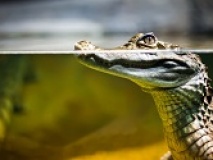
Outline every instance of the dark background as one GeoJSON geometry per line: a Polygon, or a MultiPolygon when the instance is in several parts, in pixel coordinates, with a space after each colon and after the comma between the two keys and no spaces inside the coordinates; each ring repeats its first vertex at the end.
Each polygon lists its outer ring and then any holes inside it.
{"type": "Polygon", "coordinates": [[[96,42],[101,45],[108,47],[119,45],[124,41],[137,32],[153,32],[162,39],[177,43],[182,46],[192,48],[195,46],[201,48],[211,48],[213,28],[212,10],[213,4],[212,0],[190,0],[186,1],[182,0],[177,1],[161,0],[163,1],[153,0],[134,0],[130,1],[124,0],[110,0],[106,1],[90,0],[45,0],[41,1],[35,0],[6,0],[0,2],[0,50],[11,49],[31,50],[46,49],[69,50],[78,39],[89,39],[96,42]]]}

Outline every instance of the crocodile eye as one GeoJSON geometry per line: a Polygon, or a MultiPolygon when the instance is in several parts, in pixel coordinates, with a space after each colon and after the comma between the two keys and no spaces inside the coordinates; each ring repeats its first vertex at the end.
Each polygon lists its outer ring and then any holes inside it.
{"type": "Polygon", "coordinates": [[[146,35],[143,37],[143,41],[146,43],[144,44],[151,45],[155,44],[156,40],[155,36],[153,35],[146,35]]]}
{"type": "Polygon", "coordinates": [[[148,33],[146,34],[142,37],[139,39],[138,38],[137,45],[140,45],[151,46],[156,44],[157,39],[154,35],[153,33],[148,33]]]}

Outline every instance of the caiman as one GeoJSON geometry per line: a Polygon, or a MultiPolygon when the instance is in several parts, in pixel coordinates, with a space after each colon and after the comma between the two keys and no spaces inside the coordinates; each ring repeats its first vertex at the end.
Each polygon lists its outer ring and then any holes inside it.
{"type": "Polygon", "coordinates": [[[174,45],[170,43],[159,41],[153,33],[139,33],[134,36],[124,45],[110,49],[104,49],[95,45],[88,41],[82,41],[78,42],[74,45],[75,50],[87,51],[91,51],[91,53],[83,52],[77,55],[81,62],[87,66],[102,72],[129,79],[137,84],[145,91],[150,93],[153,97],[163,124],[165,138],[167,142],[170,151],[163,156],[160,160],[213,160],[213,102],[212,100],[213,90],[210,85],[210,79],[207,73],[207,68],[201,61],[198,55],[186,51],[184,52],[178,45],[174,45]],[[131,50],[137,50],[132,53],[131,50]],[[107,52],[100,52],[104,50],[107,52]]]}

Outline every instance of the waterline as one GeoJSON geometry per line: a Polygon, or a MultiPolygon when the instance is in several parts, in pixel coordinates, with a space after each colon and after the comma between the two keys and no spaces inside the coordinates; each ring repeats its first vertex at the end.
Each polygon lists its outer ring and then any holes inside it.
{"type": "MultiPolygon", "coordinates": [[[[95,50],[83,51],[75,51],[71,50],[69,51],[49,50],[45,51],[39,50],[35,51],[31,50],[14,50],[8,51],[10,50],[6,50],[4,51],[0,51],[0,54],[70,54],[74,55],[83,54],[100,53],[147,53],[164,52],[174,52],[174,50],[105,50],[99,51],[95,50]]],[[[175,52],[190,52],[196,54],[213,54],[213,49],[183,49],[176,51],[175,49],[175,52]]]]}

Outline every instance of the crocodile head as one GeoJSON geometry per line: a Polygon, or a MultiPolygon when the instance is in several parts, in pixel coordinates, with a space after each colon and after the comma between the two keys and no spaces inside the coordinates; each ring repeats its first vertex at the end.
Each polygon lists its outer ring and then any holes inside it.
{"type": "Polygon", "coordinates": [[[76,51],[77,50],[85,51],[87,52],[78,54],[78,57],[82,63],[86,65],[91,68],[107,73],[115,75],[121,77],[129,79],[134,82],[140,85],[142,88],[150,90],[157,89],[164,89],[173,87],[177,87],[187,82],[194,76],[199,72],[201,63],[199,57],[193,54],[187,53],[183,53],[179,51],[180,48],[176,45],[158,40],[156,36],[152,33],[138,33],[129,40],[128,42],[121,46],[110,49],[104,49],[100,47],[94,45],[88,41],[81,41],[76,43],[74,47],[76,51]]]}

